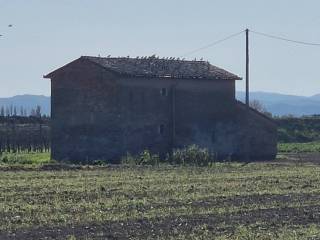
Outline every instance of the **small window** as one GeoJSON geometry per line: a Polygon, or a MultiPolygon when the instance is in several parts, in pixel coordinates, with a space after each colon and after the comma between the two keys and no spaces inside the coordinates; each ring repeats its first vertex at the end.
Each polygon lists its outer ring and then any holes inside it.
{"type": "Polygon", "coordinates": [[[164,128],[165,128],[164,124],[160,124],[159,127],[159,134],[162,135],[164,134],[164,128]]]}
{"type": "Polygon", "coordinates": [[[161,96],[165,96],[163,97],[167,96],[167,89],[166,88],[162,88],[160,92],[161,96]]]}

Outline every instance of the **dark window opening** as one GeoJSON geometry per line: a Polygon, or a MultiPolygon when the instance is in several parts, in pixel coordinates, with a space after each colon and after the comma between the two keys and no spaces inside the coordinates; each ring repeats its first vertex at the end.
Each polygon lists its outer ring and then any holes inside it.
{"type": "Polygon", "coordinates": [[[160,124],[162,125],[159,125],[159,134],[162,135],[164,134],[164,128],[165,128],[164,124],[160,124]]]}
{"type": "Polygon", "coordinates": [[[167,89],[166,88],[162,88],[160,92],[161,94],[161,96],[167,96],[167,89]]]}

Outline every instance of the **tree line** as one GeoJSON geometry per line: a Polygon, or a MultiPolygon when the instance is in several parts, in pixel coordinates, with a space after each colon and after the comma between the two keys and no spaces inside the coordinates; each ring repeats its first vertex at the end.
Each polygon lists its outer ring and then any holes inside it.
{"type": "Polygon", "coordinates": [[[31,116],[36,117],[40,117],[44,116],[42,113],[40,104],[30,110],[29,112],[27,109],[27,108],[22,106],[18,107],[14,105],[7,105],[5,106],[1,106],[0,109],[0,117],[4,117],[21,116],[26,117],[31,116]]]}
{"type": "Polygon", "coordinates": [[[305,116],[297,118],[298,117],[287,116],[283,117],[275,118],[275,120],[278,126],[278,141],[284,143],[294,143],[292,142],[299,143],[313,142],[315,141],[320,142],[320,115],[312,115],[310,116],[305,116]]]}
{"type": "Polygon", "coordinates": [[[7,152],[39,152],[50,151],[50,118],[45,116],[41,116],[41,114],[31,116],[0,116],[0,154],[7,152]]]}

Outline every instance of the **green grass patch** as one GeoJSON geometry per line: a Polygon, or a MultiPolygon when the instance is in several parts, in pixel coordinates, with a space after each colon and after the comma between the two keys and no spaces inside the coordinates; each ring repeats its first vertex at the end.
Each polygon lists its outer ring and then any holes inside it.
{"type": "Polygon", "coordinates": [[[50,163],[50,152],[42,152],[20,153],[15,153],[9,152],[11,153],[5,152],[0,155],[0,164],[6,164],[10,165],[15,164],[43,164],[50,163]]]}
{"type": "Polygon", "coordinates": [[[299,143],[279,143],[278,146],[278,152],[289,153],[305,153],[312,152],[312,153],[316,152],[320,152],[320,142],[316,141],[318,142],[299,143]]]}

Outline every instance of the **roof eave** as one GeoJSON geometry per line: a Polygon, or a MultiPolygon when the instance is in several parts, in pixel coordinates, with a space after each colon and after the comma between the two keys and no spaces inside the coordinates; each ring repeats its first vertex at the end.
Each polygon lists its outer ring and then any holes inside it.
{"type": "Polygon", "coordinates": [[[43,78],[49,79],[53,79],[51,78],[55,76],[54,75],[62,70],[67,66],[83,58],[81,57],[77,59],[73,61],[72,61],[61,67],[56,69],[53,71],[43,76],[43,78]]]}
{"type": "Polygon", "coordinates": [[[51,79],[51,75],[52,76],[50,72],[49,74],[45,75],[43,75],[43,78],[47,79],[51,79]]]}

